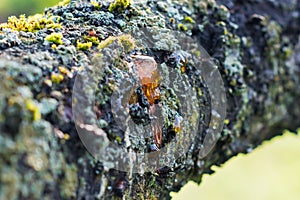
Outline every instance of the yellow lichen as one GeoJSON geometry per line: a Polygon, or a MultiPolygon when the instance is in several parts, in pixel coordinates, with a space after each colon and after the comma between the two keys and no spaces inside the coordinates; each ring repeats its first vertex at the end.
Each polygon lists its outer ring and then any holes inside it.
{"type": "Polygon", "coordinates": [[[18,19],[16,16],[12,16],[8,18],[8,22],[6,23],[0,24],[0,30],[2,30],[4,28],[9,28],[16,31],[32,32],[36,32],[37,31],[45,28],[49,29],[54,28],[52,29],[58,28],[62,28],[61,24],[60,24],[56,22],[55,21],[53,17],[49,18],[45,17],[44,16],[40,14],[37,14],[33,16],[29,16],[27,19],[25,15],[20,15],[18,19]]]}
{"type": "Polygon", "coordinates": [[[51,43],[53,43],[59,45],[63,44],[62,40],[63,36],[61,33],[53,33],[51,34],[47,36],[46,36],[45,40],[51,43]]]}
{"type": "Polygon", "coordinates": [[[190,17],[189,16],[185,16],[184,21],[187,23],[192,23],[192,24],[196,22],[190,17]]]}
{"type": "Polygon", "coordinates": [[[84,36],[84,40],[88,42],[92,42],[94,44],[98,45],[100,43],[98,37],[94,36],[84,36]]]}
{"type": "Polygon", "coordinates": [[[180,23],[179,25],[178,23],[178,29],[183,31],[187,31],[188,29],[184,24],[180,23]]]}
{"type": "Polygon", "coordinates": [[[71,73],[67,68],[60,66],[58,68],[60,73],[65,75],[69,75],[71,73]]]}
{"type": "Polygon", "coordinates": [[[66,133],[65,133],[63,137],[64,140],[69,140],[70,139],[70,135],[66,133]]]}
{"type": "Polygon", "coordinates": [[[196,57],[200,57],[201,56],[201,52],[198,50],[195,49],[191,51],[196,57]]]}
{"type": "Polygon", "coordinates": [[[132,0],[116,0],[112,3],[111,3],[108,9],[111,12],[116,11],[121,12],[128,8],[131,5],[132,1],[132,0]]]}
{"type": "Polygon", "coordinates": [[[237,82],[236,79],[233,79],[230,83],[231,86],[236,86],[237,82]]]}
{"type": "Polygon", "coordinates": [[[133,50],[135,46],[135,43],[133,39],[130,35],[122,35],[118,37],[118,40],[122,45],[127,52],[133,50]]]}
{"type": "Polygon", "coordinates": [[[84,66],[80,66],[78,69],[79,72],[82,72],[84,70],[84,66]]]}
{"type": "Polygon", "coordinates": [[[104,40],[99,43],[98,48],[101,49],[105,48],[110,45],[115,41],[116,37],[112,36],[108,37],[108,38],[104,40]]]}
{"type": "Polygon", "coordinates": [[[50,87],[52,87],[52,81],[48,79],[44,81],[44,84],[50,87]]]}
{"type": "Polygon", "coordinates": [[[224,122],[224,124],[228,125],[230,122],[230,120],[229,119],[225,119],[224,122]]]}
{"type": "Polygon", "coordinates": [[[110,45],[115,41],[116,41],[121,45],[122,45],[125,51],[128,52],[134,49],[135,45],[134,39],[129,35],[122,35],[117,37],[111,36],[109,37],[105,40],[100,42],[98,46],[99,49],[101,49],[105,48],[110,45]]]}
{"type": "Polygon", "coordinates": [[[175,24],[176,23],[176,19],[175,18],[171,18],[169,19],[170,23],[175,24]]]}
{"type": "Polygon", "coordinates": [[[78,42],[77,43],[77,49],[80,50],[84,50],[82,51],[90,49],[91,48],[93,43],[91,42],[84,43],[78,42]]]}
{"type": "Polygon", "coordinates": [[[52,83],[53,82],[57,84],[60,84],[62,80],[63,81],[64,80],[64,76],[61,74],[56,73],[52,73],[51,76],[52,83]]]}
{"type": "Polygon", "coordinates": [[[122,141],[122,138],[118,136],[114,139],[119,143],[123,142],[122,141]]]}
{"type": "Polygon", "coordinates": [[[94,1],[92,1],[91,3],[98,11],[100,9],[102,5],[101,4],[101,3],[94,1]]]}
{"type": "Polygon", "coordinates": [[[52,49],[56,49],[57,47],[57,45],[56,44],[52,44],[51,47],[52,49]]]}
{"type": "Polygon", "coordinates": [[[39,108],[35,102],[33,100],[29,99],[30,100],[26,100],[25,104],[27,109],[32,112],[33,116],[33,121],[37,121],[41,119],[41,113],[39,108]]]}

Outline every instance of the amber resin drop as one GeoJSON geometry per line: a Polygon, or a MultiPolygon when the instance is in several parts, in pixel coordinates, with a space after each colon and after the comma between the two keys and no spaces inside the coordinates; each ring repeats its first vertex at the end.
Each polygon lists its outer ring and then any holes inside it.
{"type": "MultiPolygon", "coordinates": [[[[155,144],[151,144],[157,148],[151,148],[154,149],[159,150],[161,146],[162,142],[162,129],[163,123],[162,125],[163,120],[161,116],[160,111],[159,105],[155,104],[155,100],[156,101],[160,99],[161,95],[159,87],[161,82],[161,76],[160,76],[156,61],[152,57],[139,55],[132,56],[134,66],[134,70],[138,78],[144,95],[149,103],[148,107],[150,115],[154,116],[154,118],[151,122],[153,136],[155,144]]],[[[136,94],[133,94],[128,103],[133,104],[137,102],[138,98],[136,94]]]]}
{"type": "Polygon", "coordinates": [[[153,105],[155,101],[160,99],[160,91],[158,87],[159,87],[161,81],[161,77],[159,73],[156,61],[151,57],[147,56],[137,55],[133,55],[135,56],[132,56],[136,73],[142,86],[142,88],[143,92],[147,99],[151,106],[152,105],[153,105]]]}

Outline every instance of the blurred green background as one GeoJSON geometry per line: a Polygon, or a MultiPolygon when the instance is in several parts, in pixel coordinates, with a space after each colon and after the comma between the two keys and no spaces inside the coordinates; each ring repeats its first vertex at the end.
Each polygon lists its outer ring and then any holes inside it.
{"type": "Polygon", "coordinates": [[[47,7],[51,6],[56,4],[60,0],[0,0],[0,22],[4,22],[6,21],[8,16],[13,15],[19,16],[21,14],[26,14],[26,16],[31,15],[29,14],[39,13],[43,12],[44,8],[47,7]]]}
{"type": "MultiPolygon", "coordinates": [[[[217,172],[212,175],[205,175],[200,187],[191,181],[181,189],[179,193],[170,193],[174,200],[183,200],[187,199],[200,200],[264,200],[280,200],[284,199],[291,200],[300,200],[300,130],[297,135],[287,132],[283,135],[265,143],[250,154],[246,155],[239,155],[229,161],[220,168],[215,167],[214,170],[217,172]]],[[[50,0],[46,1],[38,0],[0,0],[0,22],[5,22],[8,16],[24,14],[29,15],[39,12],[43,12],[44,8],[48,6],[54,5],[60,0],[50,0]]]]}
{"type": "Polygon", "coordinates": [[[279,136],[271,140],[265,142],[251,153],[246,155],[241,154],[231,159],[221,167],[214,167],[215,173],[212,175],[204,175],[202,182],[199,186],[191,181],[181,189],[179,193],[170,193],[174,200],[183,200],[187,199],[198,200],[300,200],[300,130],[298,130],[298,135],[293,133],[285,132],[283,136],[279,136]]]}

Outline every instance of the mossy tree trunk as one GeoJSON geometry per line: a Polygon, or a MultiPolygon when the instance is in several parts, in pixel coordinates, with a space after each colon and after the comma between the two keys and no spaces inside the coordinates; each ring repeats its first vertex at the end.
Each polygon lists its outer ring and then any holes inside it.
{"type": "MultiPolygon", "coordinates": [[[[0,74],[1,78],[0,109],[0,199],[117,199],[122,197],[126,199],[169,199],[169,191],[177,191],[190,180],[200,183],[203,173],[212,173],[211,166],[220,164],[239,153],[247,153],[264,141],[282,133],[285,128],[293,131],[300,126],[300,39],[299,35],[300,8],[296,1],[235,1],[193,0],[132,2],[124,0],[113,3],[83,0],[77,1],[66,1],[55,7],[46,9],[44,15],[31,17],[10,18],[7,24],[0,25],[0,74]],[[91,58],[97,57],[101,48],[115,42],[123,44],[125,54],[115,54],[115,56],[126,55],[136,51],[130,38],[122,37],[128,30],[135,30],[146,26],[181,31],[200,42],[217,64],[225,85],[227,101],[227,116],[224,122],[224,127],[217,144],[207,157],[201,159],[199,155],[203,133],[199,133],[189,151],[176,162],[176,167],[160,169],[156,172],[149,172],[142,174],[130,174],[111,169],[103,165],[89,154],[79,139],[73,119],[72,106],[72,91],[76,75],[79,71],[95,66],[91,58]]],[[[100,115],[110,110],[100,103],[106,96],[99,96],[97,107],[100,115]]],[[[113,135],[108,139],[123,143],[122,135],[113,135]]],[[[105,116],[101,122],[109,127],[114,123],[105,116]]]]}

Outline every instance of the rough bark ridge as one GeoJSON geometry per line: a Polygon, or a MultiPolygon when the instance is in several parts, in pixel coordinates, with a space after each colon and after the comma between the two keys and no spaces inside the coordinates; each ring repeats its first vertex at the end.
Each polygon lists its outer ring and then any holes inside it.
{"type": "MultiPolygon", "coordinates": [[[[51,8],[46,9],[44,14],[31,17],[10,18],[6,24],[0,25],[0,74],[1,78],[0,113],[0,199],[117,199],[122,197],[126,199],[169,199],[169,191],[177,191],[190,179],[200,184],[203,173],[212,173],[210,166],[221,164],[236,154],[249,152],[263,141],[278,135],[286,128],[293,131],[300,126],[300,108],[299,104],[300,92],[300,40],[299,36],[300,12],[299,2],[291,0],[277,2],[260,0],[240,1],[189,0],[132,2],[128,0],[117,0],[112,3],[99,1],[79,0],[70,0],[51,8]],[[96,160],[86,151],[79,138],[74,125],[72,111],[72,89],[76,75],[79,71],[91,69],[96,65],[93,59],[111,43],[122,47],[122,52],[110,52],[112,57],[119,57],[116,69],[107,67],[105,72],[108,78],[100,80],[99,89],[95,109],[98,113],[100,125],[106,128],[110,140],[121,146],[125,139],[121,131],[115,130],[114,123],[109,114],[110,110],[106,103],[111,89],[117,81],[113,81],[119,69],[124,74],[124,64],[127,56],[139,50],[135,41],[125,33],[147,26],[159,29],[180,30],[188,36],[198,39],[217,64],[226,88],[227,102],[227,115],[222,133],[214,150],[204,159],[199,159],[203,132],[199,132],[188,152],[174,163],[174,167],[160,169],[156,172],[140,174],[130,174],[103,167],[102,163],[96,160]]],[[[191,78],[195,77],[191,66],[187,65],[186,70],[191,78]]],[[[144,51],[145,54],[157,58],[158,54],[144,51]]],[[[205,87],[202,87],[204,97],[198,96],[205,103],[205,87]]]]}

